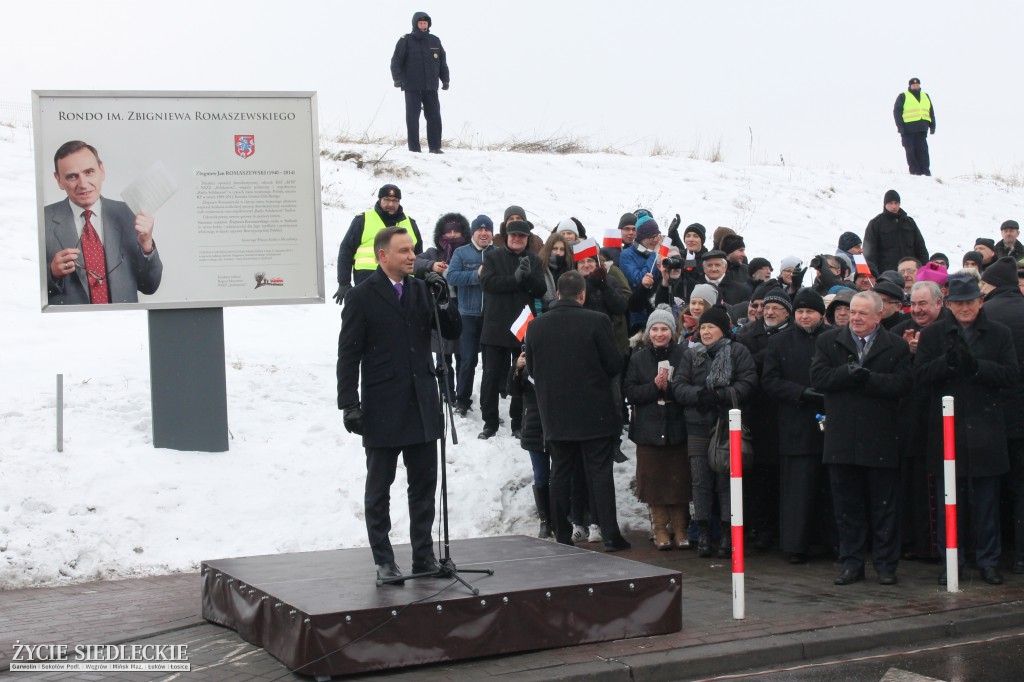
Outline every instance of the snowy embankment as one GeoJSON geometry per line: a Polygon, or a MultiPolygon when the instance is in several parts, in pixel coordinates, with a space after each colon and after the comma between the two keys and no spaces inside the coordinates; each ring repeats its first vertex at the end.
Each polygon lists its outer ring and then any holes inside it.
{"type": "MultiPolygon", "coordinates": [[[[40,314],[33,156],[29,131],[0,127],[0,241],[9,293],[0,300],[4,328],[0,416],[0,588],[192,570],[207,558],[365,546],[362,503],[364,457],[358,438],[345,433],[335,402],[335,365],[339,309],[332,301],[337,247],[353,215],[373,205],[379,185],[395,180],[403,189],[403,205],[428,236],[442,212],[487,213],[498,223],[507,204],[520,204],[540,229],[574,214],[594,233],[616,225],[622,211],[649,207],[664,227],[678,211],[684,222],[732,226],[745,237],[748,257],[765,256],[777,266],[782,256],[833,252],[840,232],[862,232],[888,188],[896,188],[924,233],[929,247],[957,260],[979,234],[997,238],[1001,220],[1024,217],[1021,189],[972,178],[932,179],[899,175],[776,167],[737,167],[679,158],[591,154],[566,156],[453,150],[441,157],[370,145],[324,143],[330,154],[345,150],[391,162],[391,171],[376,177],[351,161],[322,159],[324,246],[328,302],[323,305],[229,308],[225,313],[230,452],[215,454],[172,451],[152,448],[146,313],[40,314]],[[55,450],[55,374],[65,374],[65,452],[55,450]]],[[[456,421],[460,444],[448,447],[453,538],[535,531],[529,458],[505,428],[491,441],[478,441],[479,411],[456,421]]],[[[629,462],[615,467],[620,521],[624,527],[646,527],[646,513],[629,492],[634,464],[628,442],[629,462]]],[[[394,540],[404,542],[408,523],[401,471],[395,485],[394,540]]]]}

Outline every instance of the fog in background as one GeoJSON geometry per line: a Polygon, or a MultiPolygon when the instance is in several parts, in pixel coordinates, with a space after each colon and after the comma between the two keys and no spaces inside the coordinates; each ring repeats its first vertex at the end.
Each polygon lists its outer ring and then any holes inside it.
{"type": "Polygon", "coordinates": [[[410,30],[413,11],[428,11],[448,53],[453,85],[441,95],[445,138],[472,144],[498,143],[512,139],[577,137],[590,146],[644,154],[661,151],[705,157],[719,144],[726,163],[781,164],[842,169],[907,171],[892,115],[893,102],[913,75],[920,78],[936,109],[937,135],[930,139],[933,175],[955,176],[976,173],[1024,174],[1016,128],[1021,106],[1019,37],[1024,11],[1018,4],[985,0],[973,3],[809,2],[671,2],[573,1],[348,3],[319,0],[182,1],[152,5],[113,0],[86,4],[57,1],[5,5],[0,102],[30,103],[30,90],[317,90],[322,131],[404,136],[403,97],[390,81],[389,62],[397,38],[410,30]]]}

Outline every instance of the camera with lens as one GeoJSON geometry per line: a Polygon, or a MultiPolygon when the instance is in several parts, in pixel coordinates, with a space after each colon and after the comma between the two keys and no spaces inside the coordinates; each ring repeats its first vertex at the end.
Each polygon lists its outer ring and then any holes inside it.
{"type": "Polygon", "coordinates": [[[661,263],[661,267],[666,270],[679,270],[683,268],[683,261],[681,257],[677,256],[668,256],[663,259],[661,263]]]}

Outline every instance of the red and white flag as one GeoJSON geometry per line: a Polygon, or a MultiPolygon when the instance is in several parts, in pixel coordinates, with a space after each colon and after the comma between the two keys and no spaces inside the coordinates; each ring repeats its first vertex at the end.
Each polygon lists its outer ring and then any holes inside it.
{"type": "Polygon", "coordinates": [[[525,337],[529,323],[535,318],[531,311],[529,305],[526,305],[518,317],[512,325],[510,331],[515,335],[518,340],[522,343],[525,337]]]}
{"type": "Polygon", "coordinates": [[[856,273],[870,276],[871,274],[870,268],[863,254],[854,254],[853,258],[855,265],[856,273]]]}
{"type": "Polygon", "coordinates": [[[573,244],[573,254],[574,262],[578,262],[583,259],[592,257],[596,258],[598,255],[598,245],[595,239],[591,238],[573,244]]]}
{"type": "Polygon", "coordinates": [[[610,229],[605,231],[602,243],[602,247],[607,248],[622,248],[622,243],[621,232],[616,229],[610,229]]]}
{"type": "Polygon", "coordinates": [[[668,256],[669,250],[673,245],[671,238],[666,235],[659,248],[659,257],[663,258],[668,256]]]}

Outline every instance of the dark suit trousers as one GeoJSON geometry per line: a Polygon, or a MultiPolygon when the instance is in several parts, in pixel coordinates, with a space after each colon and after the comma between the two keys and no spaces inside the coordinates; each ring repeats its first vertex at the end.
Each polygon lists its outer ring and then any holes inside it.
{"type": "Polygon", "coordinates": [[[428,144],[429,150],[436,150],[441,148],[442,126],[438,94],[438,90],[406,90],[405,92],[408,145],[410,151],[421,151],[419,136],[419,116],[422,109],[426,121],[428,144]]]}
{"type": "Polygon", "coordinates": [[[812,543],[816,540],[827,547],[833,544],[835,532],[831,530],[831,522],[824,521],[831,504],[826,478],[827,473],[822,462],[822,454],[780,456],[781,474],[780,546],[783,552],[793,554],[807,554],[812,543]]]}
{"type": "Polygon", "coordinates": [[[930,170],[930,162],[928,145],[927,140],[928,130],[914,133],[904,133],[902,136],[902,143],[905,150],[910,174],[917,175],[931,175],[930,170]]]}
{"type": "MultiPolygon", "coordinates": [[[[980,568],[997,566],[1001,555],[1001,541],[999,513],[1001,476],[957,478],[957,525],[958,563],[961,567],[965,565],[967,552],[973,535],[976,565],[980,568]]],[[[945,559],[945,514],[943,508],[938,515],[938,535],[941,557],[945,559]]],[[[939,500],[944,500],[944,477],[936,476],[936,493],[939,500]]]]}
{"type": "MultiPolygon", "coordinates": [[[[480,407],[484,425],[497,431],[499,421],[499,395],[505,388],[509,371],[518,357],[518,350],[504,347],[484,344],[480,346],[483,360],[483,373],[480,390],[480,407]]],[[[510,418],[512,431],[521,428],[523,410],[521,396],[512,396],[510,403],[510,418]]]]}
{"type": "Polygon", "coordinates": [[[899,469],[840,464],[831,464],[829,470],[834,508],[839,539],[840,559],[843,570],[863,570],[870,537],[875,570],[879,572],[893,572],[897,569],[900,553],[900,534],[898,509],[899,469]]]}
{"type": "Polygon", "coordinates": [[[1008,485],[1012,503],[1012,521],[1014,532],[1014,561],[1024,561],[1024,438],[1012,438],[1007,440],[1010,463],[1010,472],[1008,478],[1008,485]]]}
{"type": "Polygon", "coordinates": [[[569,520],[572,478],[576,462],[581,459],[584,468],[591,509],[596,511],[598,517],[590,522],[600,524],[603,538],[606,543],[615,541],[621,535],[617,521],[614,484],[612,467],[613,463],[614,437],[605,437],[582,441],[549,441],[549,448],[552,460],[550,491],[552,502],[552,517],[556,541],[565,544],[572,544],[572,524],[569,520]]]}
{"type": "Polygon", "coordinates": [[[369,541],[375,564],[379,564],[394,561],[394,553],[388,536],[391,529],[390,508],[390,490],[395,478],[398,454],[402,453],[408,481],[408,500],[410,520],[410,539],[413,561],[419,561],[433,554],[431,531],[435,513],[435,497],[437,477],[437,458],[436,441],[396,448],[366,448],[367,474],[364,499],[365,517],[369,541]]]}

